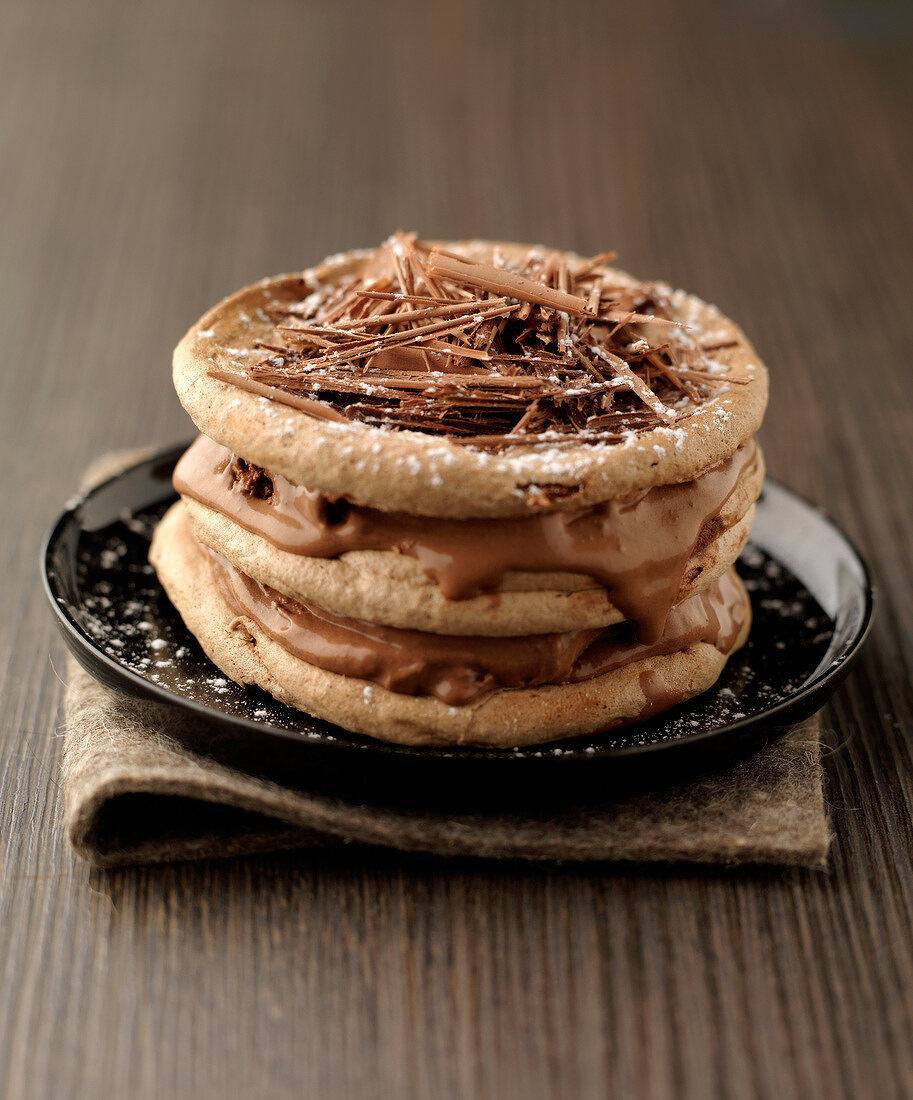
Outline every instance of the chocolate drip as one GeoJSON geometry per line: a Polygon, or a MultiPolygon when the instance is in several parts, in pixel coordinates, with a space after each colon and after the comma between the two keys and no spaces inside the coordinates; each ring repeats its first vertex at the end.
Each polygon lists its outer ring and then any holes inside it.
{"type": "Polygon", "coordinates": [[[743,475],[757,458],[753,440],[739,448],[729,461],[691,482],[654,488],[633,496],[581,510],[505,519],[443,519],[384,512],[329,498],[262,470],[254,485],[269,479],[271,491],[250,492],[250,468],[240,477],[236,460],[227,449],[201,436],[181,459],[173,475],[176,490],[220,512],[285,552],[328,559],[353,550],[393,550],[412,556],[448,599],[462,599],[499,588],[507,571],[572,573],[588,576],[609,590],[616,608],[638,625],[640,641],[654,641],[661,636],[665,620],[681,589],[684,572],[705,526],[715,519],[743,475]]]}
{"type": "Polygon", "coordinates": [[[635,721],[641,722],[683,701],[681,691],[668,684],[660,673],[655,670],[644,670],[639,677],[639,683],[645,698],[644,706],[635,721]]]}
{"type": "Polygon", "coordinates": [[[644,658],[674,652],[699,642],[709,642],[727,655],[734,646],[749,613],[747,595],[733,572],[727,573],[708,589],[682,602],[670,614],[662,637],[646,645],[624,637],[624,627],[512,638],[458,637],[391,628],[339,616],[317,607],[298,603],[248,577],[212,551],[205,550],[220,592],[235,614],[252,619],[275,641],[302,660],[325,670],[375,683],[395,693],[431,696],[449,705],[462,706],[498,688],[532,687],[544,684],[580,682],[644,658]]]}

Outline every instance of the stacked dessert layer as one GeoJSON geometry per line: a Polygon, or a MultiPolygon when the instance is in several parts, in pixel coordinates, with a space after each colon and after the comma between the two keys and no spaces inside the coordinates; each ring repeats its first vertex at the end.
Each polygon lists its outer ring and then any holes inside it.
{"type": "Polygon", "coordinates": [[[766,375],[738,328],[699,300],[568,254],[478,242],[435,249],[399,234],[373,253],[338,257],[312,272],[268,280],[225,300],[192,328],[175,353],[175,380],[181,399],[203,433],[174,471],[180,499],[157,529],[150,556],[170,597],[213,661],[238,683],[257,683],[282,701],[358,732],[403,743],[517,745],[592,732],[643,719],[709,688],[749,632],[751,606],[732,566],[748,536],[763,476],[763,460],[753,438],[766,402],[766,375]]]}

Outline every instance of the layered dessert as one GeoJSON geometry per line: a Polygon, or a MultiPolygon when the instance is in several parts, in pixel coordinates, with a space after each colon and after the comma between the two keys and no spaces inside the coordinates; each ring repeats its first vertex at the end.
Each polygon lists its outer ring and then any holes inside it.
{"type": "Polygon", "coordinates": [[[226,299],[194,325],[175,350],[174,379],[179,397],[201,433],[174,470],[178,502],[157,528],[150,557],[170,598],[211,659],[238,684],[256,684],[290,705],[359,733],[405,744],[513,746],[579,735],[640,721],[708,689],[749,634],[751,605],[732,565],[749,535],[764,470],[755,436],[767,401],[767,374],[739,328],[697,297],[617,271],[609,254],[588,258],[542,248],[479,241],[432,245],[398,233],[376,250],[340,255],[303,274],[269,278],[226,299]]]}

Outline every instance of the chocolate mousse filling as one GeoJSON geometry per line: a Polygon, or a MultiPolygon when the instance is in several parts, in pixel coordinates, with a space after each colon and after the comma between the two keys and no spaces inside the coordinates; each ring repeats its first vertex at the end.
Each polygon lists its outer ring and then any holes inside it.
{"type": "Polygon", "coordinates": [[[750,615],[750,603],[742,584],[731,570],[707,589],[683,601],[669,613],[662,636],[646,644],[633,638],[631,624],[567,633],[504,638],[448,636],[382,626],[337,615],[316,606],[299,603],[247,576],[218,554],[201,546],[221,595],[236,615],[252,620],[262,631],[296,657],[321,669],[376,684],[398,694],[430,696],[452,706],[463,706],[497,689],[581,682],[642,659],[681,651],[699,642],[710,643],[727,656],[734,648],[750,615]]]}
{"type": "Polygon", "coordinates": [[[384,512],[326,496],[250,464],[207,437],[201,435],[180,460],[173,475],[176,491],[216,510],[285,552],[327,559],[355,550],[397,551],[412,556],[448,599],[462,599],[499,588],[507,572],[562,572],[588,576],[608,590],[616,607],[637,626],[640,642],[656,642],[663,634],[664,624],[678,596],[690,557],[742,478],[761,459],[753,440],[741,446],[727,462],[691,481],[654,488],[593,507],[517,518],[453,519],[384,512]]]}

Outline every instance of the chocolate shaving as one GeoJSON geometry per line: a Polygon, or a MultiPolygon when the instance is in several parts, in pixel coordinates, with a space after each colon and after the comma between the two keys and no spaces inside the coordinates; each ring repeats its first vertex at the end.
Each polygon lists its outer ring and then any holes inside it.
{"type": "Polygon", "coordinates": [[[230,463],[229,471],[233,481],[233,487],[237,487],[244,494],[260,500],[269,500],[273,497],[274,485],[272,478],[264,468],[250,463],[238,456],[233,456],[230,463]]]}
{"type": "Polygon", "coordinates": [[[347,418],[338,410],[332,406],[322,402],[307,399],[278,387],[269,386],[258,381],[245,374],[218,369],[209,369],[208,374],[212,377],[271,400],[299,409],[319,418],[340,422],[347,422],[347,418]]]}
{"type": "Polygon", "coordinates": [[[664,288],[651,284],[613,285],[604,265],[615,257],[610,252],[572,264],[559,252],[532,251],[509,267],[496,249],[491,263],[478,263],[444,249],[427,247],[410,234],[396,233],[366,261],[362,274],[336,286],[319,287],[302,303],[270,302],[265,312],[275,326],[275,336],[255,345],[270,354],[243,373],[212,368],[209,375],[324,419],[442,435],[483,449],[498,450],[522,444],[614,441],[686,417],[725,384],[737,381],[708,360],[708,351],[731,347],[732,341],[702,342],[675,318],[664,288]],[[660,343],[647,338],[658,330],[665,335],[660,343]]]}
{"type": "Polygon", "coordinates": [[[520,301],[582,316],[587,315],[587,300],[515,273],[489,265],[453,259],[447,254],[436,250],[431,253],[428,269],[432,275],[443,276],[458,283],[502,295],[511,295],[520,301]]]}

